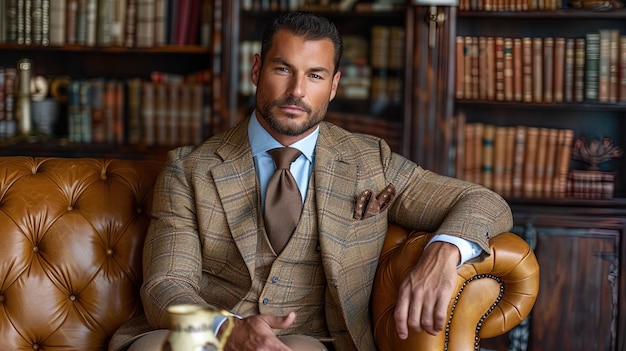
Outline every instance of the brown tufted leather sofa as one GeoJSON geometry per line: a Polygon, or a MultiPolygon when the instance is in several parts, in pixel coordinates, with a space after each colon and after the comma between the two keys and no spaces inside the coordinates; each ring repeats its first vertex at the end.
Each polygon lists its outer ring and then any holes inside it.
{"type": "MultiPolygon", "coordinates": [[[[120,324],[142,311],[138,291],[141,283],[141,250],[148,225],[154,180],[162,166],[159,162],[106,159],[0,157],[0,350],[48,350],[87,351],[106,350],[110,337],[120,324]]],[[[504,234],[492,239],[494,254],[480,264],[463,266],[459,271],[459,287],[463,291],[451,303],[450,329],[436,338],[421,334],[412,334],[407,342],[396,339],[393,324],[394,288],[406,267],[417,259],[407,260],[406,253],[415,254],[421,250],[426,239],[391,225],[382,256],[372,301],[376,337],[380,350],[461,350],[474,349],[475,337],[489,337],[503,333],[521,321],[532,309],[538,288],[538,267],[533,253],[523,241],[513,234],[504,234]]]]}

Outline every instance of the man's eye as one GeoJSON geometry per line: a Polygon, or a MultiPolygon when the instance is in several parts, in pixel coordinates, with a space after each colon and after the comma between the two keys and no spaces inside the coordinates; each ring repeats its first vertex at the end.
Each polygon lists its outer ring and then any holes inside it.
{"type": "Polygon", "coordinates": [[[315,74],[311,74],[310,77],[317,80],[320,79],[322,79],[322,76],[315,74]]]}
{"type": "Polygon", "coordinates": [[[277,67],[276,70],[280,72],[289,72],[288,68],[284,67],[277,67]]]}

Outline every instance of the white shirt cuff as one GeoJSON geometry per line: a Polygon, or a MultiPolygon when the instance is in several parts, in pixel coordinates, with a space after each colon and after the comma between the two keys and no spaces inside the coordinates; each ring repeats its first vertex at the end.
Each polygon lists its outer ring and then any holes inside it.
{"type": "Polygon", "coordinates": [[[477,244],[471,241],[465,239],[450,235],[442,234],[438,234],[431,239],[426,246],[430,245],[432,242],[439,241],[450,243],[454,245],[459,249],[461,256],[460,262],[457,267],[463,264],[469,260],[479,256],[482,252],[482,248],[477,244]]]}

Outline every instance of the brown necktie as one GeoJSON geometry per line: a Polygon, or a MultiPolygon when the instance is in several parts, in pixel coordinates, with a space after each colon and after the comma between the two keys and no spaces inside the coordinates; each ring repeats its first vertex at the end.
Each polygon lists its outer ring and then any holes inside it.
{"type": "Polygon", "coordinates": [[[264,218],[269,240],[276,253],[279,254],[287,243],[297,225],[302,209],[302,198],[298,186],[289,169],[292,162],[300,156],[301,152],[294,148],[284,147],[269,150],[268,152],[273,158],[276,165],[276,171],[269,180],[266,191],[264,218]]]}

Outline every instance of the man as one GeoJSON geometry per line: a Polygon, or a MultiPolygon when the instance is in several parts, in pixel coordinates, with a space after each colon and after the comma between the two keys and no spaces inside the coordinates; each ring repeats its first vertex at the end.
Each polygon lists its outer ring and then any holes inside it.
{"type": "Polygon", "coordinates": [[[383,140],[371,136],[355,135],[323,121],[329,103],[335,96],[341,73],[337,72],[342,50],[341,39],[334,25],[325,19],[311,14],[295,12],[280,16],[264,33],[261,55],[254,55],[251,79],[257,87],[255,112],[250,117],[228,132],[213,137],[197,148],[183,147],[171,152],[167,163],[155,186],[153,216],[144,251],[144,283],[141,290],[145,316],[122,328],[112,341],[112,350],[123,344],[124,337],[139,335],[135,327],[142,323],[157,331],[142,337],[131,346],[130,350],[151,349],[162,344],[167,336],[168,318],[165,307],[172,304],[202,304],[237,314],[226,350],[375,350],[369,308],[372,284],[388,221],[439,234],[427,247],[418,263],[402,284],[394,317],[399,337],[406,338],[410,330],[437,333],[443,329],[448,304],[456,279],[456,266],[488,250],[488,238],[510,229],[512,221],[509,207],[501,197],[483,187],[432,173],[391,151],[383,140]],[[285,246],[277,249],[268,233],[265,213],[272,195],[266,192],[275,167],[269,150],[289,146],[302,152],[290,166],[302,200],[296,228],[291,231],[285,246]],[[359,210],[359,197],[380,194],[389,195],[370,215],[359,210]]]}

